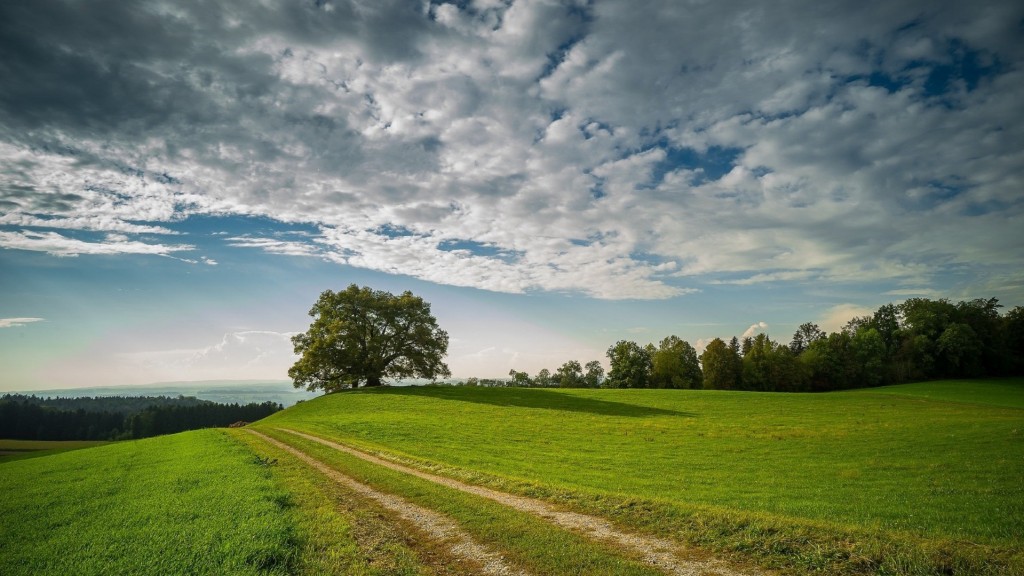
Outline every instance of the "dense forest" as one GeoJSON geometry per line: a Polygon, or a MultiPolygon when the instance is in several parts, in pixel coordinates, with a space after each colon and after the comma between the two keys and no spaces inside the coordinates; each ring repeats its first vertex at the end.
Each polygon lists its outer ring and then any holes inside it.
{"type": "Polygon", "coordinates": [[[852,319],[838,332],[827,334],[812,322],[801,325],[788,344],[778,342],[763,333],[751,337],[711,340],[699,356],[691,344],[673,335],[663,339],[658,346],[621,340],[607,350],[610,368],[606,376],[600,362],[592,361],[583,366],[573,359],[552,372],[544,368],[535,377],[512,369],[509,380],[467,380],[467,385],[488,385],[631,388],[690,388],[769,391],[823,391],[867,387],[932,379],[1024,375],[1024,307],[1018,306],[1001,315],[997,298],[951,302],[945,299],[912,298],[902,303],[882,305],[873,314],[852,319]]]}
{"type": "Polygon", "coordinates": [[[239,421],[255,421],[282,409],[282,405],[271,402],[240,404],[220,404],[191,397],[129,397],[43,398],[21,395],[4,395],[0,400],[0,438],[34,440],[116,440],[141,438],[201,428],[226,426],[239,421]]]}

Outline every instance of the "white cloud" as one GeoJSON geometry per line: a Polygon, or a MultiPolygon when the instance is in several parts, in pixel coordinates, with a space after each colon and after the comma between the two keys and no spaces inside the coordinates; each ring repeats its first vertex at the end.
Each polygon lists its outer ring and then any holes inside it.
{"type": "Polygon", "coordinates": [[[742,334],[742,338],[752,337],[759,333],[766,333],[769,326],[765,321],[759,321],[749,326],[742,334]]]}
{"type": "Polygon", "coordinates": [[[944,297],[942,293],[937,290],[930,288],[904,288],[885,292],[885,295],[895,296],[920,297],[936,299],[944,297]]]}
{"type": "Polygon", "coordinates": [[[125,235],[111,234],[101,241],[91,242],[67,237],[55,232],[34,232],[30,231],[10,232],[0,231],[0,247],[14,249],[44,252],[55,256],[68,257],[83,255],[144,254],[167,256],[176,252],[195,250],[193,245],[176,245],[150,244],[139,241],[129,240],[125,235]]]}
{"type": "MultiPolygon", "coordinates": [[[[103,29],[90,10],[51,19],[31,11],[12,14],[41,35],[28,41],[62,64],[65,53],[80,54],[74,85],[64,82],[60,66],[34,68],[6,88],[12,108],[0,110],[0,154],[8,161],[0,174],[0,225],[131,234],[168,234],[176,222],[194,215],[244,215],[319,226],[322,233],[311,239],[230,238],[229,245],[291,256],[312,256],[441,283],[507,292],[573,291],[599,298],[671,298],[691,292],[697,280],[739,285],[775,282],[933,284],[936,278],[961,270],[1020,268],[1021,239],[1013,234],[1024,215],[1019,183],[1024,175],[1024,126],[1015,122],[1024,81],[1018,23],[1024,15],[1019,3],[998,0],[984,10],[912,0],[865,11],[858,2],[798,2],[782,9],[755,2],[705,4],[605,2],[582,6],[525,1],[477,6],[333,3],[332,13],[302,4],[268,2],[251,11],[182,2],[171,20],[149,11],[115,10],[117,42],[106,44],[60,22],[86,20],[103,29]],[[114,99],[103,72],[117,66],[136,70],[114,99]],[[961,72],[965,52],[991,70],[971,85],[961,72]],[[955,71],[942,102],[929,82],[930,69],[955,71]],[[446,251],[446,243],[469,240],[489,250],[446,251]],[[154,52],[154,46],[186,46],[172,58],[154,52]],[[389,236],[384,225],[409,233],[389,236]]],[[[128,240],[87,247],[80,240],[7,231],[0,243],[60,255],[125,252],[170,254],[190,248],[128,240]]]]}
{"type": "Polygon", "coordinates": [[[758,284],[768,282],[793,281],[807,280],[813,277],[814,272],[809,270],[797,270],[795,271],[787,271],[760,273],[746,278],[731,280],[721,280],[710,282],[713,284],[727,284],[744,286],[758,284]]]}
{"type": "Polygon", "coordinates": [[[26,317],[24,318],[0,318],[0,328],[20,327],[30,323],[41,322],[46,320],[42,318],[38,318],[26,317]]]}
{"type": "Polygon", "coordinates": [[[119,372],[126,375],[144,373],[149,379],[161,380],[254,379],[285,378],[288,369],[296,360],[290,339],[295,334],[270,331],[239,331],[225,334],[219,342],[199,348],[162,350],[117,354],[110,369],[113,374],[119,372]]]}
{"type": "Polygon", "coordinates": [[[828,333],[839,332],[845,324],[855,317],[868,316],[873,315],[874,310],[860,305],[847,303],[834,306],[826,311],[816,322],[822,330],[828,333]]]}
{"type": "Polygon", "coordinates": [[[35,215],[20,213],[11,213],[7,214],[0,214],[0,225],[5,225],[21,227],[34,227],[108,232],[140,234],[161,234],[176,235],[177,232],[161,226],[135,224],[107,216],[99,215],[84,217],[52,218],[41,218],[35,215]]]}
{"type": "Polygon", "coordinates": [[[317,248],[307,243],[296,241],[287,241],[269,238],[239,237],[232,237],[227,240],[229,246],[261,249],[266,252],[274,254],[297,256],[314,256],[319,254],[317,248]]]}

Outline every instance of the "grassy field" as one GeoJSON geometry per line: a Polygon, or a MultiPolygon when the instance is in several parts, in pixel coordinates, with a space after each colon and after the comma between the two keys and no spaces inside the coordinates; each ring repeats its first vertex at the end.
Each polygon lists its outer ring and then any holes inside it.
{"type": "Polygon", "coordinates": [[[1024,409],[1024,380],[1008,378],[987,380],[982,383],[968,383],[960,380],[938,381],[881,387],[859,391],[860,393],[877,394],[888,394],[913,397],[942,402],[955,402],[1024,409]]]}
{"type": "MultiPolygon", "coordinates": [[[[569,508],[611,519],[626,529],[666,536],[697,546],[694,552],[775,568],[782,574],[1024,575],[1024,379],[938,382],[816,395],[654,390],[564,390],[427,387],[357,390],[305,402],[253,425],[255,429],[301,450],[358,481],[442,513],[513,566],[538,574],[652,574],[637,558],[485,499],[387,469],[277,429],[289,428],[331,438],[469,482],[557,502],[569,508]]],[[[243,430],[207,430],[44,455],[35,459],[0,462],[0,574],[464,574],[440,542],[425,541],[369,500],[332,481],[282,449],[243,430]]],[[[9,444],[7,449],[67,450],[82,446],[9,444]]]]}
{"type": "Polygon", "coordinates": [[[398,494],[409,501],[439,512],[455,521],[478,541],[500,552],[509,564],[530,574],[569,576],[584,574],[596,576],[656,576],[659,572],[638,562],[624,554],[552,525],[533,516],[487,500],[365,462],[357,458],[292,435],[273,431],[269,435],[297,447],[350,477],[389,493],[398,494]]]}
{"type": "Polygon", "coordinates": [[[234,439],[245,445],[264,461],[274,463],[268,468],[279,483],[287,489],[291,506],[285,507],[286,519],[294,528],[295,558],[291,566],[291,574],[354,576],[382,574],[397,575],[423,575],[448,573],[443,564],[437,568],[422,564],[412,546],[429,547],[429,543],[413,542],[407,534],[403,534],[378,510],[357,495],[304,465],[291,455],[248,433],[238,429],[228,431],[234,439]]]}
{"type": "Polygon", "coordinates": [[[103,445],[109,443],[105,441],[52,441],[18,440],[0,439],[0,463],[16,460],[39,457],[62,452],[103,445]]]}
{"type": "Polygon", "coordinates": [[[667,533],[697,543],[792,564],[794,554],[806,569],[843,565],[850,570],[900,570],[899,564],[928,568],[943,563],[969,574],[990,558],[1019,567],[1024,530],[1024,380],[942,382],[818,395],[655,390],[562,390],[425,387],[352,391],[308,402],[260,422],[260,428],[289,427],[409,459],[456,477],[561,501],[587,511],[600,513],[641,529],[667,533]]]}
{"type": "Polygon", "coordinates": [[[288,574],[296,551],[292,528],[282,510],[289,499],[249,451],[221,431],[201,431],[116,444],[0,464],[0,518],[0,575],[173,574],[288,574]]]}

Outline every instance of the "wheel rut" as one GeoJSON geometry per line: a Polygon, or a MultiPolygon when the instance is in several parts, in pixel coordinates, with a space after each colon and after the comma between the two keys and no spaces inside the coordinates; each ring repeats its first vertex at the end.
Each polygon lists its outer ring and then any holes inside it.
{"type": "Polygon", "coordinates": [[[339,483],[361,495],[376,502],[381,506],[433,538],[446,543],[448,552],[455,557],[481,567],[480,572],[489,576],[528,576],[528,573],[509,565],[500,555],[479,543],[452,520],[432,510],[411,503],[397,496],[381,492],[347,476],[296,448],[253,430],[246,431],[289,453],[339,483]]]}
{"type": "Polygon", "coordinates": [[[381,466],[451,488],[492,500],[517,510],[531,514],[555,525],[586,536],[592,539],[628,550],[635,554],[644,562],[664,572],[679,576],[767,576],[765,571],[739,571],[718,560],[698,560],[684,558],[681,545],[666,539],[627,532],[615,526],[606,519],[586,514],[562,510],[542,500],[507,493],[458,481],[397,463],[327,439],[289,429],[280,428],[278,430],[310,440],[381,466]]]}

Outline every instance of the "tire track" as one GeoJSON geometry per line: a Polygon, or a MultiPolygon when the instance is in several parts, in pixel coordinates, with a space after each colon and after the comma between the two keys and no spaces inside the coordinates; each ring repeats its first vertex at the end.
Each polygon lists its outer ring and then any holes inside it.
{"type": "Polygon", "coordinates": [[[453,556],[481,566],[481,572],[490,576],[528,576],[528,573],[508,565],[500,555],[478,543],[452,520],[432,510],[411,503],[399,497],[378,491],[341,473],[322,462],[293,447],[249,428],[248,432],[289,453],[341,484],[361,495],[374,501],[432,537],[447,543],[447,549],[453,556]]]}
{"type": "Polygon", "coordinates": [[[593,539],[629,550],[639,555],[642,561],[670,574],[681,576],[759,576],[767,573],[758,571],[739,572],[716,560],[692,560],[680,557],[680,546],[676,543],[666,539],[626,532],[616,527],[610,522],[602,518],[586,514],[561,510],[549,503],[541,500],[502,492],[488,488],[464,483],[453,479],[433,474],[378,457],[345,445],[294,430],[279,428],[279,430],[310,440],[390,469],[488,499],[541,518],[560,527],[585,535],[593,539]]]}

